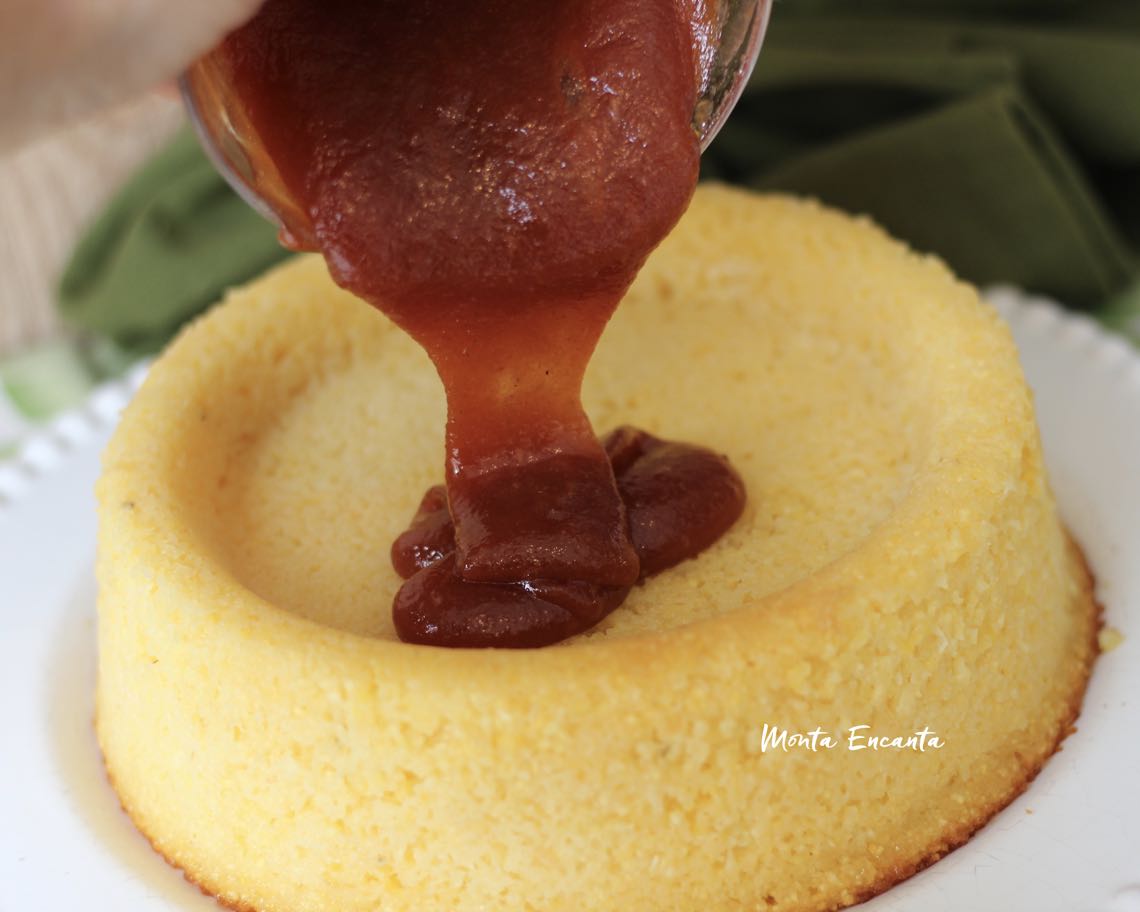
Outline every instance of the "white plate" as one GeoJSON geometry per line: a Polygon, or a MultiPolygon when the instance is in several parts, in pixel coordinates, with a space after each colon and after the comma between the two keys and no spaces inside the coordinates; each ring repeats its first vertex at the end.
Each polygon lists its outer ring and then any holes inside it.
{"type": "MultiPolygon", "coordinates": [[[[1087,319],[1064,314],[1054,306],[999,289],[990,295],[1012,324],[1037,401],[1047,460],[1065,518],[1089,554],[1110,625],[1124,631],[1125,642],[1098,662],[1075,734],[1024,794],[962,848],[912,879],[865,905],[867,912],[1140,912],[1140,538],[1140,357],[1122,340],[1106,335],[1087,319]]],[[[103,775],[91,727],[94,668],[94,589],[91,572],[95,526],[92,492],[101,449],[141,373],[127,383],[102,390],[82,412],[68,416],[27,447],[19,461],[0,472],[0,911],[166,912],[217,909],[156,856],[124,816],[103,775]]]]}

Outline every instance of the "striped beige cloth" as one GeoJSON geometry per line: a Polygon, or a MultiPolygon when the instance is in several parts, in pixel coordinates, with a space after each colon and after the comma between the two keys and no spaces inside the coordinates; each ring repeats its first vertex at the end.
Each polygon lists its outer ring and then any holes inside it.
{"type": "Polygon", "coordinates": [[[177,128],[182,119],[180,105],[172,99],[152,96],[37,141],[0,158],[0,357],[53,336],[60,329],[54,302],[54,287],[80,232],[130,172],[177,128]]]}

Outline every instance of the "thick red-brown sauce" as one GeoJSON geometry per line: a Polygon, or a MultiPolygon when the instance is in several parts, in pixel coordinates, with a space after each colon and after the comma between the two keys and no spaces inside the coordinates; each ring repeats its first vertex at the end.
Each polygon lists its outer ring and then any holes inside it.
{"type": "MultiPolygon", "coordinates": [[[[428,490],[409,528],[392,544],[392,565],[407,582],[395,598],[393,618],[398,635],[405,641],[454,646],[493,645],[542,646],[588,630],[625,600],[632,586],[603,586],[557,575],[511,583],[470,583],[457,576],[455,563],[456,537],[445,488],[439,485],[428,490]]],[[[665,441],[631,427],[622,427],[605,436],[603,443],[627,517],[629,537],[637,555],[642,579],[663,571],[707,548],[721,537],[739,517],[745,503],[745,485],[726,459],[703,447],[665,441]]]]}
{"type": "Polygon", "coordinates": [[[395,565],[408,579],[394,603],[397,630],[404,639],[454,646],[527,646],[547,644],[586,629],[618,605],[634,582],[706,547],[736,519],[743,505],[743,485],[720,456],[621,431],[606,455],[579,402],[583,374],[601,332],[641,264],[686,208],[696,181],[700,146],[691,124],[708,43],[705,4],[688,0],[436,0],[270,0],[252,22],[229,37],[218,52],[260,143],[304,216],[284,229],[291,245],[323,252],[336,281],[378,307],[423,345],[439,372],[447,394],[446,495],[433,488],[411,529],[394,548],[395,565]],[[712,502],[722,509],[713,522],[706,514],[712,502]]]}

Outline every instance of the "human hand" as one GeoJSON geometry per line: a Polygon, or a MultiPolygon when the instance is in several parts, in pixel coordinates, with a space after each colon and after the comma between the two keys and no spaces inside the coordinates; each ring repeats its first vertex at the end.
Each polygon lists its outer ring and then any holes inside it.
{"type": "Polygon", "coordinates": [[[0,4],[0,153],[62,123],[126,99],[173,76],[254,14],[261,0],[4,0],[0,4]]]}

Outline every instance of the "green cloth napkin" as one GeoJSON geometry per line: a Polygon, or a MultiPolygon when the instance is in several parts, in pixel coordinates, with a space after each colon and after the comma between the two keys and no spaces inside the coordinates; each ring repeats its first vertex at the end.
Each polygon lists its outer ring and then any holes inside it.
{"type": "Polygon", "coordinates": [[[242,283],[289,254],[277,242],[274,229],[236,196],[210,164],[190,130],[186,129],[129,181],[82,238],[64,272],[59,289],[59,309],[72,325],[108,338],[128,351],[147,354],[160,348],[182,323],[219,299],[226,287],[242,283]]]}
{"type": "Polygon", "coordinates": [[[1140,274],[1140,3],[989,0],[984,4],[930,0],[842,2],[801,0],[776,6],[769,41],[739,107],[706,155],[705,173],[752,186],[805,193],[850,210],[870,213],[891,232],[944,257],[959,273],[978,283],[1011,282],[1077,307],[1097,310],[1140,274]]]}
{"type": "MultiPolygon", "coordinates": [[[[737,110],[704,157],[704,175],[763,189],[799,192],[874,218],[918,248],[939,253],[962,275],[981,284],[1006,281],[1109,316],[1117,328],[1129,329],[1140,310],[1140,293],[1127,291],[1140,277],[1140,3],[1135,0],[785,0],[777,3],[759,64],[737,110]]],[[[161,346],[185,320],[217,300],[228,286],[248,280],[287,253],[276,245],[275,233],[229,190],[186,131],[131,181],[84,238],[62,278],[59,306],[74,326],[109,338],[129,352],[150,352],[161,346]]]]}

